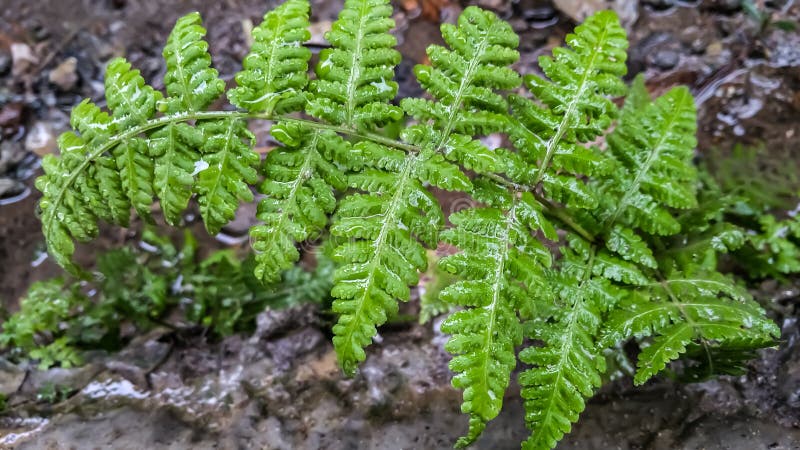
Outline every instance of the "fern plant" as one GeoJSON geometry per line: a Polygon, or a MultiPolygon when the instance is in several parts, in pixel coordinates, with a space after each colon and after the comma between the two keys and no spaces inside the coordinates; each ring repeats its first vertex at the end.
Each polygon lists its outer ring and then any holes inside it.
{"type": "MultiPolygon", "coordinates": [[[[286,0],[253,30],[253,46],[227,95],[236,110],[207,110],[225,90],[211,64],[198,15],[180,18],[166,46],[165,94],[151,88],[124,59],[110,62],[106,76],[108,113],[87,101],[73,109],[73,131],[61,136],[61,157],[46,157],[39,181],[43,229],[51,256],[78,275],[80,271],[70,260],[77,241],[88,241],[98,233],[98,220],[126,226],[132,210],[147,221],[156,198],[167,223],[176,224],[194,197],[207,229],[213,234],[232,218],[239,202],[252,200],[254,187],[264,195],[256,214],[261,223],[251,228],[255,278],[268,287],[301,258],[300,243],[320,239],[326,242],[337,266],[330,291],[338,320],[333,329],[333,341],[343,372],[353,376],[380,326],[396,313],[428,267],[428,252],[444,242],[459,250],[436,264],[450,282],[439,291],[440,311],[452,311],[444,321],[454,387],[463,390],[462,410],[469,416],[468,432],[455,445],[470,446],[498,413],[517,367],[530,435],[523,448],[552,449],[570,428],[604,378],[606,352],[633,338],[642,349],[634,382],[640,385],[683,356],[696,371],[732,373],[758,348],[773,346],[779,332],[737,278],[720,272],[718,260],[744,246],[743,228],[726,211],[727,204],[696,201],[702,178],[693,164],[697,112],[689,90],[680,86],[653,100],[639,78],[630,89],[625,85],[627,37],[614,12],[600,11],[567,36],[567,45],[540,59],[541,74],[520,74],[514,69],[519,39],[510,26],[491,13],[475,7],[466,8],[455,24],[442,25],[443,46],[428,47],[429,64],[413,69],[425,96],[398,100],[394,69],[400,60],[392,30],[392,9],[386,0],[349,0],[325,37],[330,44],[309,76],[309,3],[305,0],[286,0]],[[271,120],[271,134],[281,145],[270,152],[260,167],[245,120],[271,120]],[[432,187],[469,195],[479,206],[446,216],[432,187]],[[505,135],[508,148],[487,148],[480,139],[491,134],[505,135]],[[620,112],[613,99],[626,95],[625,105],[620,112]]],[[[751,238],[753,249],[768,247],[792,260],[788,244],[765,236],[763,243],[751,238]]],[[[774,217],[759,210],[754,217],[768,234],[779,235],[774,217]]],[[[209,263],[224,274],[234,262],[226,256],[209,263]]],[[[765,267],[789,274],[796,265],[766,262],[765,267]]]]}
{"type": "Polygon", "coordinates": [[[82,355],[86,349],[116,351],[128,341],[131,332],[124,329],[133,327],[138,334],[165,323],[175,330],[201,326],[213,337],[223,337],[237,332],[255,329],[255,317],[267,307],[275,309],[313,302],[327,306],[335,266],[323,249],[317,256],[314,271],[296,265],[284,272],[282,281],[268,287],[263,286],[253,275],[254,258],[248,257],[243,261],[231,250],[218,250],[200,261],[197,241],[189,232],[185,232],[183,244],[177,247],[170,239],[145,230],[141,248],[124,247],[100,254],[90,280],[59,277],[32,284],[20,305],[20,310],[9,317],[0,333],[0,345],[11,358],[36,360],[40,369],[52,366],[70,367],[82,363],[82,355]]]}

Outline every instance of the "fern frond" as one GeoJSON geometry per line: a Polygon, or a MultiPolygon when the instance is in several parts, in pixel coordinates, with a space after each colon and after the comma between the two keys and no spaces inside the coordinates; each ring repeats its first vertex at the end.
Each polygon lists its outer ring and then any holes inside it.
{"type": "Polygon", "coordinates": [[[196,164],[200,159],[199,151],[204,142],[204,137],[202,132],[196,128],[184,123],[170,123],[151,134],[148,143],[150,153],[155,160],[153,185],[166,221],[173,226],[180,222],[181,213],[186,209],[193,192],[194,176],[196,164]]]}
{"type": "MultiPolygon", "coordinates": [[[[615,192],[606,192],[607,196],[618,194],[619,201],[611,211],[608,222],[616,223],[619,218],[629,226],[638,227],[651,234],[675,234],[679,229],[678,223],[667,213],[666,208],[691,208],[697,204],[691,184],[696,178],[696,172],[690,164],[696,142],[696,111],[693,98],[686,87],[678,87],[671,90],[653,102],[648,102],[645,107],[630,107],[630,112],[624,113],[619,126],[608,137],[609,149],[625,168],[614,172],[615,192]]],[[[636,84],[643,84],[640,76],[636,84]]]]}
{"type": "MultiPolygon", "coordinates": [[[[145,84],[138,71],[130,70],[130,65],[119,57],[108,64],[106,78],[107,102],[113,114],[111,118],[89,101],[85,101],[72,112],[71,123],[81,136],[69,131],[59,137],[60,158],[49,156],[43,159],[44,175],[37,180],[36,186],[44,195],[39,205],[42,211],[42,225],[49,252],[60,265],[74,272],[78,270],[70,261],[75,248],[72,239],[83,241],[91,240],[97,233],[97,220],[102,219],[125,226],[128,222],[131,201],[137,208],[143,208],[142,191],[132,183],[125,172],[118,173],[114,168],[116,162],[105,154],[114,146],[106,144],[110,137],[119,130],[147,121],[155,114],[156,104],[162,95],[145,84]]],[[[131,146],[137,145],[134,136],[131,146]]]]}
{"type": "Polygon", "coordinates": [[[401,120],[403,111],[389,103],[395,97],[398,85],[393,79],[395,66],[400,62],[401,54],[393,48],[397,45],[396,38],[387,32],[396,25],[391,18],[393,10],[388,0],[346,0],[342,10],[325,37],[333,47],[320,53],[320,61],[316,67],[317,80],[312,81],[310,89],[314,94],[307,107],[308,114],[334,124],[346,126],[353,129],[370,129],[401,120]]]}
{"type": "Polygon", "coordinates": [[[371,194],[352,194],[340,202],[331,231],[334,236],[349,240],[336,249],[334,259],[343,265],[336,272],[332,294],[336,299],[332,309],[341,316],[333,329],[333,340],[341,366],[346,374],[353,374],[357,366],[366,356],[363,350],[377,333],[376,328],[397,312],[398,307],[395,299],[406,301],[410,295],[409,286],[418,283],[418,273],[427,267],[426,251],[418,240],[422,240],[432,247],[438,241],[438,231],[444,226],[444,216],[436,199],[423,187],[416,169],[421,165],[418,155],[405,155],[400,151],[362,142],[355,147],[371,156],[367,159],[379,167],[369,167],[350,177],[350,186],[371,192],[371,194]]]}
{"type": "Polygon", "coordinates": [[[308,82],[308,62],[311,56],[310,50],[301,45],[311,37],[309,30],[309,4],[307,0],[288,0],[265,15],[262,23],[252,30],[253,46],[243,62],[243,69],[235,77],[238,87],[228,91],[228,97],[232,104],[252,112],[275,113],[280,114],[303,109],[306,99],[303,92],[308,82]]]}
{"type": "Polygon", "coordinates": [[[608,306],[608,299],[618,295],[614,287],[606,280],[594,277],[597,260],[596,249],[580,245],[573,250],[565,249],[561,269],[550,273],[549,283],[554,292],[557,303],[549,318],[537,318],[528,328],[532,333],[529,338],[543,341],[543,346],[532,345],[519,352],[520,361],[533,366],[518,376],[526,412],[524,420],[533,433],[523,444],[523,448],[534,450],[550,450],[571,428],[571,423],[576,422],[585,405],[585,398],[590,397],[601,383],[601,373],[605,371],[605,358],[596,348],[595,339],[602,322],[601,314],[608,306]]]}
{"type": "Polygon", "coordinates": [[[732,280],[716,272],[687,269],[687,271],[673,273],[660,282],[653,283],[646,288],[626,297],[618,309],[613,311],[604,328],[604,336],[601,345],[606,346],[631,337],[643,338],[652,336],[652,342],[639,354],[638,369],[634,380],[636,384],[642,384],[665,368],[667,363],[678,358],[692,342],[711,348],[724,348],[728,346],[758,348],[770,345],[780,333],[775,324],[765,316],[763,309],[752,299],[746,290],[733,284],[732,280]]]}
{"type": "Polygon", "coordinates": [[[456,443],[456,447],[466,447],[478,438],[488,422],[499,415],[512,370],[516,367],[515,347],[522,343],[522,328],[517,313],[541,284],[542,267],[550,265],[550,253],[541,243],[533,238],[526,210],[534,207],[530,196],[506,213],[496,208],[482,208],[470,209],[451,215],[449,220],[456,226],[444,232],[442,237],[445,241],[458,247],[462,252],[442,259],[439,266],[446,271],[459,275],[463,279],[447,287],[441,295],[445,301],[465,308],[451,314],[442,324],[442,331],[452,336],[444,348],[454,356],[450,363],[450,369],[458,374],[453,379],[453,386],[464,390],[462,412],[470,415],[469,432],[456,443]]]}
{"type": "Polygon", "coordinates": [[[609,148],[620,165],[599,188],[605,202],[597,218],[607,226],[604,238],[608,249],[617,253],[625,259],[655,269],[655,261],[649,248],[636,233],[636,228],[652,235],[672,235],[680,232],[680,224],[669,208],[692,208],[698,204],[694,193],[697,175],[691,164],[695,144],[696,112],[693,99],[687,88],[674,88],[654,101],[650,101],[641,77],[637,77],[632,90],[636,93],[626,103],[619,125],[608,137],[609,148]]]}
{"type": "Polygon", "coordinates": [[[519,54],[516,49],[519,39],[508,24],[502,21],[493,13],[474,7],[467,7],[459,18],[457,26],[445,23],[441,28],[443,37],[450,49],[434,45],[427,49],[431,65],[417,65],[414,71],[421,86],[433,97],[435,101],[413,98],[402,99],[401,105],[406,112],[422,123],[405,130],[404,139],[423,148],[430,147],[444,155],[448,160],[458,162],[468,169],[480,173],[492,172],[498,167],[495,154],[478,141],[473,139],[475,135],[485,135],[505,130],[507,104],[504,98],[494,91],[516,88],[520,82],[519,74],[507,67],[518,60],[519,54]]]}
{"type": "Polygon", "coordinates": [[[261,161],[259,155],[253,151],[255,137],[248,129],[245,120],[232,119],[205,121],[198,124],[197,128],[204,136],[204,142],[201,147],[203,158],[196,162],[193,174],[197,174],[196,190],[201,216],[209,233],[216,234],[222,227],[233,219],[239,204],[239,200],[247,202],[254,200],[249,186],[257,182],[258,174],[254,167],[261,161]]]}
{"type": "MultiPolygon", "coordinates": [[[[403,130],[402,139],[420,150],[409,154],[371,142],[361,141],[353,147],[363,160],[365,168],[350,176],[350,186],[372,195],[353,195],[342,201],[331,229],[333,235],[352,240],[338,248],[337,257],[343,265],[337,272],[333,295],[339,299],[332,306],[341,316],[334,330],[334,343],[344,371],[352,374],[357,364],[366,357],[363,349],[377,332],[376,328],[398,309],[395,299],[409,300],[409,284],[416,284],[419,271],[426,268],[425,250],[420,242],[435,247],[444,219],[438,202],[422,183],[430,183],[446,189],[467,190],[472,184],[457,166],[445,160],[458,161],[467,168],[482,171],[494,170],[496,157],[471,136],[457,133],[476,131],[470,128],[458,129],[459,119],[471,120],[461,113],[472,108],[494,104],[496,108],[506,107],[504,100],[490,89],[515,86],[517,76],[504,66],[516,60],[518,55],[514,47],[519,40],[509,26],[490,13],[474,8],[467,8],[459,19],[457,27],[447,25],[442,27],[443,36],[455,51],[440,49],[433,52],[442,57],[434,62],[434,68],[416,67],[417,78],[449,111],[445,117],[403,130]],[[458,59],[464,68],[458,86],[451,85],[459,76],[444,70],[445,54],[458,59]],[[441,90],[434,87],[431,80],[447,78],[451,84],[441,90]]],[[[329,56],[334,63],[329,72],[339,79],[345,74],[336,67],[335,51],[329,56]]],[[[340,22],[349,17],[363,17],[345,8],[340,22]]],[[[346,33],[332,36],[349,44],[346,33]]],[[[387,22],[378,21],[374,28],[382,31],[387,22]]],[[[376,38],[376,42],[389,42],[388,37],[376,38]]],[[[391,11],[380,7],[374,13],[391,11]]],[[[322,103],[312,101],[317,111],[322,103]]],[[[382,51],[375,54],[389,56],[382,51]]]]}
{"type": "Polygon", "coordinates": [[[535,184],[545,180],[545,193],[564,201],[579,200],[579,207],[592,208],[597,200],[589,200],[574,183],[566,184],[567,180],[576,180],[571,177],[557,177],[550,169],[586,175],[606,173],[609,168],[598,151],[585,147],[585,143],[593,141],[607,129],[618,112],[609,97],[624,94],[625,86],[620,77],[626,73],[626,50],[628,46],[626,35],[615,13],[611,11],[602,11],[590,17],[566,38],[570,48],[555,48],[552,57],[540,57],[539,64],[549,80],[535,75],[527,75],[523,81],[538,102],[516,95],[510,95],[509,100],[513,113],[509,118],[509,137],[529,165],[527,177],[515,181],[535,184]],[[568,197],[564,192],[576,192],[568,197]]]}
{"type": "Polygon", "coordinates": [[[298,260],[300,255],[294,244],[316,237],[328,225],[328,215],[334,211],[337,203],[332,188],[342,190],[347,187],[346,177],[333,161],[341,160],[350,150],[349,144],[333,132],[316,130],[291,122],[281,122],[272,127],[271,132],[284,146],[269,153],[265,165],[266,180],[259,190],[268,196],[260,203],[257,217],[265,223],[251,228],[252,245],[256,253],[256,276],[266,283],[275,282],[282,271],[288,269],[298,260]]]}
{"type": "Polygon", "coordinates": [[[167,114],[190,111],[200,111],[206,108],[215,100],[221,96],[225,89],[225,82],[218,77],[217,69],[211,68],[211,57],[208,51],[208,45],[203,39],[206,33],[199,13],[193,12],[178,19],[167,41],[163,54],[166,64],[166,72],[164,78],[164,82],[168,96],[159,109],[167,114]]]}

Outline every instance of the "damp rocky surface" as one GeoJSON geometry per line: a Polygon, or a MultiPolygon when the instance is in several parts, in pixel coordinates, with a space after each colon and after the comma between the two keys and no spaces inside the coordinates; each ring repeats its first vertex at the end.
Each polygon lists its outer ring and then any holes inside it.
{"type": "MultiPolygon", "coordinates": [[[[0,392],[7,396],[7,407],[0,420],[0,448],[47,449],[114,448],[123,449],[285,449],[347,448],[426,449],[449,448],[468,425],[459,411],[460,394],[450,387],[444,343],[434,324],[397,326],[384,330],[356,378],[346,379],[337,369],[324,314],[309,308],[261,314],[257,333],[209,343],[201,336],[162,329],[136,339],[121,354],[92,356],[84,368],[40,370],[0,359],[0,392]]],[[[68,110],[85,96],[101,102],[103,65],[114,56],[126,56],[156,88],[163,84],[162,45],[176,17],[198,9],[205,19],[214,63],[229,84],[247,50],[246,32],[275,1],[241,0],[162,2],[150,0],[44,0],[38,1],[0,0],[0,302],[11,312],[30,282],[60,273],[45,253],[34,208],[38,197],[33,185],[41,156],[56,152],[55,137],[68,126],[68,110]]],[[[537,71],[537,57],[559,44],[574,23],[599,8],[612,7],[619,12],[631,36],[630,73],[645,72],[651,92],[659,93],[678,83],[691,86],[699,109],[698,158],[709,158],[715,148],[726,152],[738,144],[763,146],[773,164],[798,168],[800,143],[800,34],[790,26],[800,19],[800,5],[795,1],[678,0],[551,1],[543,0],[474,0],[509,21],[521,37],[521,71],[537,71]]],[[[624,375],[607,386],[590,401],[582,419],[558,449],[733,449],[800,449],[800,326],[796,307],[800,294],[796,285],[769,282],[757,293],[784,331],[778,349],[762,351],[744,376],[683,385],[662,379],[635,390],[624,375]]],[[[440,41],[437,24],[454,20],[466,4],[450,0],[402,0],[395,2],[398,40],[406,61],[397,69],[402,95],[419,95],[411,70],[414,64],[425,61],[424,46],[440,41]]],[[[489,426],[476,448],[516,448],[526,435],[518,389],[512,382],[503,414],[489,426]]],[[[313,1],[312,46],[324,48],[323,35],[341,6],[339,1],[313,1]]],[[[208,246],[241,245],[253,211],[249,204],[221,238],[203,241],[208,246]]],[[[134,231],[104,230],[101,238],[78,254],[89,265],[94,251],[136,240],[134,231]]],[[[260,146],[270,146],[263,124],[255,123],[260,146]]],[[[457,208],[461,198],[442,198],[450,208],[457,208]]]]}

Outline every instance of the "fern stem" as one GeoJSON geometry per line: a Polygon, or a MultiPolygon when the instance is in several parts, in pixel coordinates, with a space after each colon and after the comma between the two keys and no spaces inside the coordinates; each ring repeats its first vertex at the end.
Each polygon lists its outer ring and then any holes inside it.
{"type": "Polygon", "coordinates": [[[597,238],[574,220],[565,209],[554,205],[547,199],[540,194],[534,192],[535,198],[544,206],[546,214],[549,214],[558,219],[590,243],[595,243],[597,238]]]}
{"type": "Polygon", "coordinates": [[[584,228],[573,219],[564,208],[559,207],[551,203],[547,198],[536,192],[533,188],[515,183],[497,174],[487,174],[484,176],[513,189],[518,192],[531,192],[539,202],[545,208],[545,213],[560,220],[563,223],[586,240],[592,243],[596,241],[596,237],[584,228]]]}

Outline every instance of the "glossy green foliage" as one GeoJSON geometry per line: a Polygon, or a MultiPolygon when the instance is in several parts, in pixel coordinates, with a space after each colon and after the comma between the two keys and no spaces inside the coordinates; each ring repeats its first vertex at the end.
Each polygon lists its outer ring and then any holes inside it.
{"type": "Polygon", "coordinates": [[[314,129],[293,122],[285,122],[272,126],[272,135],[285,145],[270,152],[265,163],[266,180],[261,186],[260,191],[268,196],[260,203],[257,217],[265,223],[251,228],[252,246],[256,253],[256,276],[266,282],[275,282],[279,277],[281,272],[293,266],[301,255],[294,244],[318,237],[328,224],[328,215],[332,213],[337,203],[334,189],[344,190],[348,184],[346,178],[336,161],[346,160],[351,145],[334,132],[314,129]]]}
{"type": "MultiPolygon", "coordinates": [[[[402,132],[402,139],[417,148],[409,152],[387,147],[381,143],[361,141],[353,149],[362,164],[349,178],[349,186],[370,193],[347,196],[340,204],[330,231],[336,237],[349,240],[337,249],[335,256],[342,266],[337,273],[333,294],[337,299],[332,308],[341,315],[334,329],[334,342],[342,367],[350,375],[366,356],[364,349],[377,333],[377,327],[398,311],[397,300],[406,301],[410,296],[409,286],[418,283],[418,273],[426,268],[424,243],[428,248],[437,245],[439,231],[444,225],[444,216],[437,200],[423,184],[431,184],[446,190],[468,190],[472,185],[460,168],[449,161],[459,162],[465,168],[486,172],[494,169],[495,156],[472,136],[490,129],[465,125],[476,118],[468,112],[491,103],[498,110],[505,108],[505,101],[491,89],[515,87],[518,76],[504,66],[515,62],[519,55],[513,48],[519,41],[510,28],[493,14],[474,8],[467,8],[455,26],[445,24],[442,29],[444,37],[454,50],[434,49],[433,68],[417,66],[418,81],[440,101],[431,103],[439,111],[450,111],[438,117],[425,116],[429,124],[409,127],[402,132]],[[443,71],[449,61],[464,68],[461,74],[443,71]],[[473,44],[478,46],[477,52],[469,52],[473,44]]],[[[418,102],[412,100],[403,104],[406,109],[418,102]]]]}
{"type": "Polygon", "coordinates": [[[288,0],[265,15],[263,21],[252,31],[253,45],[243,62],[243,70],[236,75],[237,88],[230,90],[228,96],[232,104],[249,111],[270,114],[274,112],[283,113],[302,109],[306,100],[303,92],[308,82],[308,63],[312,52],[302,44],[312,36],[308,30],[309,22],[309,4],[307,0],[288,0]]]}
{"type": "Polygon", "coordinates": [[[31,285],[27,294],[20,303],[20,311],[7,319],[3,324],[3,330],[0,334],[0,345],[7,349],[11,348],[17,357],[33,353],[40,362],[39,367],[45,369],[58,360],[65,368],[80,364],[81,360],[76,351],[71,347],[69,339],[61,336],[46,344],[41,343],[42,336],[54,330],[58,330],[61,322],[72,316],[83,305],[88,304],[88,299],[75,289],[64,289],[62,278],[55,278],[50,280],[37,282],[31,285]]]}
{"type": "Polygon", "coordinates": [[[59,264],[77,272],[71,261],[75,240],[88,241],[97,234],[98,220],[128,226],[131,207],[142,217],[149,220],[154,196],[158,199],[167,222],[177,224],[191,197],[197,192],[203,218],[209,231],[215,232],[232,218],[239,201],[252,198],[248,185],[257,181],[254,169],[259,157],[252,150],[253,140],[244,123],[232,119],[198,120],[196,125],[184,123],[196,117],[224,92],[224,84],[212,67],[199,15],[192,13],[178,20],[164,50],[167,69],[165,76],[166,96],[147,85],[137,70],[122,58],[113,59],[107,66],[105,83],[108,114],[86,99],[72,111],[71,124],[75,131],[65,132],[59,139],[61,158],[49,156],[42,162],[46,173],[36,183],[44,195],[41,203],[43,229],[49,252],[59,264]],[[169,119],[183,116],[183,121],[169,119]]]}
{"type": "MultiPolygon", "coordinates": [[[[696,112],[689,90],[677,86],[653,101],[640,78],[628,92],[625,84],[627,39],[615,13],[601,10],[567,36],[566,46],[539,60],[542,75],[523,75],[509,67],[518,61],[519,36],[493,13],[468,6],[455,23],[441,26],[444,45],[428,47],[429,64],[413,69],[426,97],[397,100],[394,70],[401,59],[392,33],[392,8],[387,0],[348,0],[326,37],[331,47],[321,51],[314,77],[309,77],[309,2],[287,0],[253,30],[253,45],[227,97],[238,110],[205,111],[225,91],[207,52],[199,17],[194,13],[179,20],[164,50],[166,99],[122,59],[111,61],[106,78],[108,113],[86,100],[72,111],[73,130],[60,137],[62,156],[44,158],[45,175],[39,179],[43,228],[50,252],[61,265],[72,268],[73,240],[87,241],[97,234],[99,219],[127,226],[131,208],[147,220],[156,198],[168,223],[177,225],[194,197],[208,232],[217,233],[233,218],[241,201],[253,201],[252,185],[263,194],[250,234],[254,255],[241,263],[230,250],[197,262],[192,241],[180,251],[164,241],[155,246],[160,257],[177,261],[160,268],[149,266],[152,257],[123,251],[99,260],[99,272],[125,274],[102,282],[104,313],[90,312],[81,318],[80,337],[31,325],[34,334],[50,334],[51,355],[119,335],[111,326],[124,318],[142,328],[179,308],[185,320],[224,334],[243,330],[264,307],[308,298],[332,302],[334,346],[343,372],[353,376],[381,325],[394,318],[424,274],[420,317],[450,312],[440,328],[448,335],[454,386],[464,391],[462,409],[469,417],[469,432],[455,444],[468,447],[500,412],[514,371],[521,362],[519,379],[530,435],[523,448],[549,450],[566,434],[604,378],[606,360],[623,360],[622,344],[632,339],[642,348],[634,381],[640,384],[682,358],[676,377],[692,380],[742,371],[742,360],[774,342],[778,330],[737,279],[720,271],[723,260],[737,262],[753,280],[800,271],[800,226],[794,217],[778,218],[747,193],[726,191],[726,185],[694,167],[696,112]],[[278,147],[269,149],[262,167],[245,119],[267,119],[278,147]],[[314,273],[304,270],[310,243],[321,240],[325,249],[314,273]],[[488,147],[486,136],[513,144],[509,149],[488,147]],[[455,206],[467,195],[475,202],[458,213],[455,206]],[[429,252],[449,254],[429,268],[429,252]],[[614,101],[627,93],[620,113],[614,101]],[[441,197],[452,210],[443,212],[441,197]]],[[[72,307],[55,312],[59,322],[75,321],[72,307]]],[[[76,292],[73,303],[86,302],[76,292]]],[[[43,353],[43,363],[57,360],[43,353]]]]}
{"type": "Polygon", "coordinates": [[[163,52],[167,70],[164,78],[164,82],[168,96],[164,101],[160,109],[168,114],[190,111],[200,111],[205,109],[225,91],[225,82],[218,77],[217,69],[211,68],[211,58],[208,52],[208,45],[203,39],[206,33],[202,25],[199,13],[194,12],[182,17],[178,20],[169,37],[163,52]]]}
{"type": "Polygon", "coordinates": [[[735,147],[729,156],[725,157],[720,151],[714,151],[701,167],[700,213],[682,218],[684,222],[691,221],[696,233],[689,239],[694,247],[701,247],[709,241],[715,248],[728,250],[734,263],[746,271],[752,279],[769,278],[783,279],[788,275],[800,272],[800,220],[795,212],[796,202],[797,176],[792,168],[792,156],[783,154],[768,154],[766,149],[735,147]],[[775,216],[769,212],[773,210],[791,210],[784,216],[775,216]],[[706,226],[701,226],[700,221],[705,221],[706,226]]]}
{"type": "Polygon", "coordinates": [[[462,279],[443,290],[440,296],[447,302],[464,308],[453,313],[443,322],[441,329],[452,336],[444,348],[454,356],[450,363],[450,369],[457,374],[453,379],[454,387],[464,390],[463,412],[471,416],[468,434],[457,442],[456,447],[465,447],[477,439],[488,422],[499,415],[512,370],[516,367],[515,348],[522,343],[522,327],[516,311],[530,301],[542,287],[542,266],[550,266],[550,252],[531,233],[537,230],[533,217],[539,214],[529,193],[506,212],[498,208],[473,208],[451,215],[449,219],[455,227],[443,232],[443,240],[461,249],[460,253],[444,258],[439,266],[447,272],[456,274],[462,279]]]}
{"type": "Polygon", "coordinates": [[[519,39],[508,24],[498,19],[493,13],[471,7],[464,10],[456,25],[442,24],[442,36],[450,49],[432,44],[427,50],[432,65],[417,65],[414,69],[417,80],[433,99],[411,98],[403,99],[401,105],[406,112],[422,123],[407,128],[405,138],[416,145],[442,153],[448,160],[458,162],[468,169],[481,173],[492,172],[497,168],[496,155],[473,137],[477,135],[485,135],[504,130],[506,125],[504,114],[508,108],[505,99],[494,90],[516,89],[520,82],[520,76],[508,66],[520,59],[516,49],[519,39]]]}
{"type": "Polygon", "coordinates": [[[395,66],[400,62],[401,56],[395,48],[397,41],[388,31],[394,27],[394,22],[391,18],[393,10],[388,0],[345,0],[344,8],[325,36],[332,47],[321,52],[319,62],[315,70],[317,77],[310,86],[313,96],[308,103],[307,112],[311,115],[337,125],[342,125],[354,129],[370,129],[401,120],[403,111],[389,103],[396,96],[397,84],[393,79],[395,66]]]}
{"type": "Polygon", "coordinates": [[[762,308],[754,302],[746,290],[734,284],[732,280],[718,273],[687,266],[684,270],[666,274],[663,280],[632,292],[625,296],[619,308],[612,313],[605,327],[605,344],[631,336],[639,338],[653,336],[638,358],[638,366],[635,382],[640,385],[665,368],[667,363],[678,358],[694,341],[711,351],[720,348],[757,348],[772,345],[780,333],[776,325],[764,315],[762,308]]]}
{"type": "Polygon", "coordinates": [[[548,313],[536,317],[526,324],[527,337],[543,343],[525,348],[518,354],[521,361],[532,366],[518,377],[524,402],[526,424],[532,431],[532,435],[522,444],[525,449],[551,449],[567,433],[585,407],[585,398],[590,397],[601,383],[601,375],[605,370],[605,356],[595,347],[595,338],[601,326],[603,313],[616,299],[617,291],[601,270],[602,260],[596,249],[577,237],[572,237],[570,248],[562,248],[563,256],[559,268],[548,272],[547,285],[552,292],[552,298],[545,297],[545,309],[548,313]]]}
{"type": "Polygon", "coordinates": [[[552,57],[542,56],[538,62],[547,78],[528,74],[523,81],[534,97],[533,101],[518,95],[509,95],[512,113],[509,119],[509,136],[518,150],[520,159],[513,173],[514,180],[526,184],[542,183],[546,193],[559,201],[575,207],[590,208],[596,205],[597,199],[587,191],[584,185],[568,174],[602,175],[608,171],[608,166],[596,148],[584,145],[603,135],[618,112],[610,97],[623,94],[626,88],[620,77],[627,72],[626,59],[627,39],[616,15],[610,11],[602,11],[590,17],[571,34],[566,37],[569,48],[555,48],[552,57]]]}
{"type": "Polygon", "coordinates": [[[417,284],[419,271],[424,271],[427,266],[426,252],[419,240],[432,247],[438,240],[438,232],[444,225],[444,216],[436,199],[419,181],[421,165],[417,155],[407,155],[400,151],[377,145],[356,145],[367,158],[363,170],[350,176],[351,186],[371,193],[350,195],[341,201],[330,229],[332,234],[344,242],[334,251],[334,259],[342,265],[336,274],[332,294],[336,299],[332,309],[341,316],[333,329],[333,340],[341,366],[346,373],[354,374],[357,364],[367,357],[363,350],[377,333],[376,328],[397,312],[397,300],[407,301],[410,296],[409,286],[417,284]]]}
{"type": "MultiPolygon", "coordinates": [[[[617,128],[608,137],[609,148],[619,163],[601,189],[604,199],[609,203],[599,218],[607,224],[613,223],[626,227],[617,232],[618,236],[631,235],[636,228],[650,234],[671,235],[680,231],[680,225],[671,215],[670,208],[686,209],[697,206],[692,183],[696,178],[696,171],[690,162],[695,148],[696,114],[693,98],[686,87],[673,88],[652,103],[647,96],[643,80],[640,76],[634,84],[633,90],[617,128]]],[[[654,265],[642,253],[643,249],[639,248],[622,256],[646,265],[654,265]]],[[[638,247],[631,239],[623,237],[633,247],[638,247]]]]}
{"type": "Polygon", "coordinates": [[[209,233],[216,234],[226,224],[234,218],[240,201],[249,202],[254,199],[250,186],[258,182],[258,174],[255,168],[260,162],[260,156],[253,151],[255,136],[248,130],[246,121],[232,118],[200,122],[198,129],[204,136],[200,149],[204,156],[195,165],[193,174],[196,174],[195,189],[202,218],[209,233]]]}

